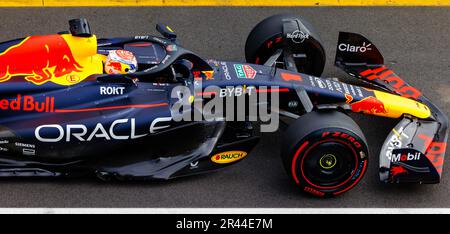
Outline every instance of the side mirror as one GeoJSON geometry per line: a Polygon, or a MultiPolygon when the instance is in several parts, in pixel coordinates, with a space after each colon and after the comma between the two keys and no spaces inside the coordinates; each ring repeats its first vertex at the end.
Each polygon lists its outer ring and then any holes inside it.
{"type": "Polygon", "coordinates": [[[90,29],[89,24],[87,20],[83,18],[78,18],[80,19],[75,19],[69,20],[70,31],[73,36],[84,37],[88,37],[92,36],[90,29]]]}
{"type": "Polygon", "coordinates": [[[164,24],[160,23],[159,22],[156,26],[156,30],[163,36],[168,39],[174,42],[175,42],[177,36],[173,30],[168,26],[164,24]]]}

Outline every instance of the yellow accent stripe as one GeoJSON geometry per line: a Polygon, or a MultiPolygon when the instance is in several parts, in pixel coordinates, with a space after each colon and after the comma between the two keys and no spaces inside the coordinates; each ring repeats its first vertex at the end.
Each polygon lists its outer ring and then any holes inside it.
{"type": "Polygon", "coordinates": [[[397,134],[397,136],[400,140],[401,136],[400,134],[399,134],[395,128],[391,130],[393,131],[396,136],[397,134]]]}
{"type": "Polygon", "coordinates": [[[79,6],[450,6],[450,0],[2,0],[0,3],[0,7],[40,7],[44,6],[51,7],[59,7],[70,6],[74,7],[79,6]]]}
{"type": "Polygon", "coordinates": [[[171,32],[175,32],[168,26],[165,27],[171,32]]]}
{"type": "Polygon", "coordinates": [[[380,91],[373,90],[375,97],[381,101],[384,105],[386,113],[378,113],[374,115],[376,115],[393,118],[399,118],[404,114],[408,114],[420,118],[425,119],[430,117],[431,113],[428,107],[422,103],[403,97],[380,91]]]}

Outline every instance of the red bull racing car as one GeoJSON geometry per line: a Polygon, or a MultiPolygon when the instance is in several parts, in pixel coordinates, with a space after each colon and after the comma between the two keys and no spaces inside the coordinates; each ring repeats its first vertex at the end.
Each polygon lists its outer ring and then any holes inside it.
{"type": "Polygon", "coordinates": [[[367,142],[361,129],[346,113],[353,112],[399,119],[399,123],[387,137],[381,149],[379,171],[381,181],[388,183],[438,183],[441,178],[448,132],[448,119],[431,101],[385,66],[382,55],[374,44],[359,34],[344,32],[339,33],[335,64],[357,80],[358,85],[320,76],[325,65],[325,52],[316,33],[307,21],[295,15],[275,15],[260,22],[249,34],[245,48],[246,63],[203,59],[180,45],[174,32],[167,26],[158,23],[157,29],[163,36],[140,36],[98,39],[92,34],[86,19],[69,20],[70,31],[51,35],[31,36],[0,43],[0,176],[49,177],[94,175],[102,179],[146,179],[163,180],[211,171],[232,165],[244,159],[258,142],[263,121],[250,117],[250,107],[265,108],[271,113],[276,113],[287,125],[283,130],[281,157],[288,175],[299,189],[320,197],[330,197],[340,195],[355,186],[365,174],[369,157],[367,142]],[[192,116],[200,111],[196,103],[206,107],[211,101],[226,100],[246,100],[241,120],[224,118],[225,114],[237,108],[227,102],[220,118],[189,121],[181,117],[192,116]],[[112,50],[126,50],[134,54],[138,64],[136,73],[106,74],[104,68],[105,58],[112,50]],[[271,97],[265,100],[255,99],[264,94],[271,97]],[[174,89],[192,91],[189,96],[174,89]],[[176,111],[175,105],[187,107],[176,111]]]}

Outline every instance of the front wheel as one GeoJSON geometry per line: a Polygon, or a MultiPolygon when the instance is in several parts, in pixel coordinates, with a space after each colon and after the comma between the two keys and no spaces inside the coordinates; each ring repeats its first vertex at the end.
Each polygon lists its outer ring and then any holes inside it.
{"type": "Polygon", "coordinates": [[[360,128],[351,118],[344,114],[336,111],[322,112],[315,111],[302,116],[293,123],[288,129],[285,134],[284,141],[284,145],[282,149],[282,157],[286,171],[297,186],[304,191],[320,197],[332,197],[337,196],[353,188],[362,178],[367,168],[367,163],[368,147],[364,136],[360,128]]]}

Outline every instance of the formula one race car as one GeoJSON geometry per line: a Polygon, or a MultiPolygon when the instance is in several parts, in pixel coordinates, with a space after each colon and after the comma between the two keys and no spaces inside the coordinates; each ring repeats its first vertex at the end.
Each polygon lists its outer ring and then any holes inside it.
{"type": "Polygon", "coordinates": [[[448,133],[448,118],[417,89],[409,85],[383,64],[383,57],[373,43],[359,34],[344,32],[339,34],[335,64],[362,84],[357,85],[320,77],[325,66],[325,53],[317,35],[305,20],[295,15],[274,15],[257,24],[248,37],[245,48],[246,63],[203,59],[178,44],[176,34],[167,26],[158,23],[157,29],[163,36],[139,36],[120,38],[98,39],[92,34],[86,19],[69,20],[70,31],[52,35],[32,36],[0,43],[0,176],[48,177],[94,175],[102,179],[148,179],[163,180],[215,170],[237,163],[246,157],[258,141],[262,129],[275,119],[261,118],[265,112],[289,124],[283,133],[281,156],[288,175],[299,189],[321,197],[337,196],[354,187],[365,174],[369,157],[367,142],[360,128],[346,113],[353,112],[399,119],[399,123],[387,137],[381,150],[379,171],[381,181],[388,183],[438,183],[441,177],[448,133]],[[130,51],[137,59],[137,71],[123,74],[110,74],[104,71],[105,59],[110,51],[130,51]],[[206,118],[205,111],[208,107],[210,118],[206,118]]]}

